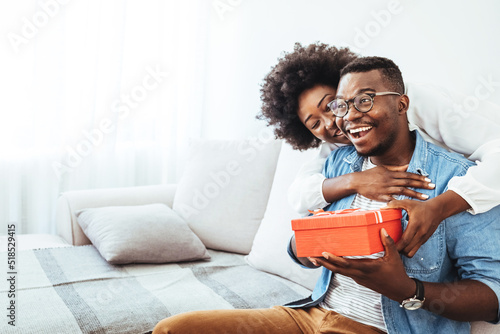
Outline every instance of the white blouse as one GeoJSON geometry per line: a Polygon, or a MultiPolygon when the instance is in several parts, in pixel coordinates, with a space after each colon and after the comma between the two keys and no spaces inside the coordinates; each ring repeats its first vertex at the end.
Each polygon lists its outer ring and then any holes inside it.
{"type": "MultiPolygon", "coordinates": [[[[487,91],[475,90],[474,95],[466,96],[449,92],[440,87],[410,83],[406,85],[410,103],[409,109],[407,113],[410,129],[415,129],[428,141],[452,151],[462,154],[471,161],[475,161],[478,165],[470,167],[465,176],[452,178],[448,184],[448,189],[454,191],[467,201],[472,208],[468,211],[474,214],[485,212],[500,204],[500,106],[487,101],[487,91]]],[[[321,174],[324,163],[331,151],[341,145],[323,143],[318,155],[315,159],[305,162],[291,186],[288,193],[289,202],[296,211],[302,214],[307,214],[309,209],[313,210],[328,205],[323,196],[322,187],[325,177],[321,174]]]]}

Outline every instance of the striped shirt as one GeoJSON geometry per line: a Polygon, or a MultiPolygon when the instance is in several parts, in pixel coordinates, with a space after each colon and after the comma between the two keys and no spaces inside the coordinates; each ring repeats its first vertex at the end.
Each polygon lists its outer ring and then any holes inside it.
{"type": "MultiPolygon", "coordinates": [[[[384,322],[383,315],[381,308],[381,294],[358,284],[350,278],[339,274],[335,274],[331,281],[324,300],[320,305],[323,308],[337,312],[360,323],[375,327],[386,332],[388,331],[384,322]]],[[[376,210],[386,205],[386,202],[378,202],[357,194],[350,208],[360,208],[363,210],[376,210]]],[[[384,256],[384,251],[366,256],[345,256],[345,258],[370,258],[374,259],[384,256]]],[[[377,167],[366,157],[362,167],[362,171],[372,168],[377,167]]]]}

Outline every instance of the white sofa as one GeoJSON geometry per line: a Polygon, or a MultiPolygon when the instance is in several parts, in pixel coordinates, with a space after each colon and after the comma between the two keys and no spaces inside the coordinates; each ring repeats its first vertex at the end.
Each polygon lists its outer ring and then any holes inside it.
{"type": "MultiPolygon", "coordinates": [[[[107,284],[124,278],[121,273],[134,274],[132,278],[165,303],[171,314],[193,309],[248,306],[255,307],[267,307],[276,302],[284,302],[283,296],[275,296],[260,285],[253,285],[252,281],[266,280],[264,285],[281,284],[275,288],[291,295],[306,296],[312,288],[319,274],[319,270],[305,270],[293,264],[286,254],[286,244],[291,233],[290,219],[297,216],[287,204],[286,195],[288,186],[304,160],[313,156],[316,152],[297,152],[281,142],[257,140],[231,143],[219,142],[205,144],[196,143],[185,169],[186,176],[176,185],[159,185],[127,188],[74,191],[63,193],[58,201],[57,216],[58,234],[71,245],[89,245],[90,241],[83,232],[75,215],[81,209],[115,206],[135,206],[156,203],[162,203],[173,209],[180,208],[192,229],[209,249],[212,261],[200,261],[192,263],[156,265],[119,265],[111,268],[120,271],[120,275],[107,273],[101,277],[86,277],[90,280],[109,280],[107,284]],[[207,279],[203,282],[225,300],[214,302],[217,296],[201,293],[206,287],[197,287],[197,300],[180,298],[185,292],[181,282],[194,273],[207,279]],[[208,184],[220,186],[210,197],[209,205],[191,203],[196,212],[188,212],[180,204],[198,196],[207,195],[208,184]],[[211,268],[210,263],[216,261],[214,267],[224,267],[228,271],[217,276],[202,276],[199,271],[211,268]],[[249,296],[242,296],[246,293],[258,295],[257,302],[251,304],[249,296]],[[246,276],[242,281],[235,275],[235,270],[246,276]],[[168,286],[160,286],[159,281],[171,280],[168,286]],[[224,282],[224,287],[214,284],[215,280],[224,282]],[[202,190],[194,193],[192,188],[198,186],[202,190]],[[202,227],[205,218],[210,229],[202,227]],[[224,228],[218,229],[219,220],[224,228]],[[239,304],[233,301],[246,299],[239,304]],[[237,226],[247,224],[242,230],[237,226]],[[212,158],[211,162],[206,161],[207,156],[212,158]],[[247,189],[239,189],[246,184],[247,189]]],[[[500,333],[500,327],[481,322],[473,323],[471,333],[500,333]]],[[[151,331],[151,324],[163,317],[160,310],[158,318],[130,331],[134,333],[151,331]]],[[[52,256],[64,258],[64,248],[53,248],[52,256]]],[[[104,332],[129,332],[122,329],[111,329],[104,332]]],[[[46,257],[45,253],[36,253],[38,259],[46,257]]],[[[84,246],[86,252],[95,253],[89,246],[84,246]]],[[[81,279],[75,279],[70,285],[78,285],[81,279]]],[[[126,291],[119,286],[113,290],[126,291]]],[[[26,258],[31,258],[32,254],[25,254],[26,258]]],[[[72,276],[69,268],[66,276],[72,276]]],[[[82,326],[76,328],[85,333],[82,326]]],[[[39,326],[48,326],[46,321],[39,326]]]]}

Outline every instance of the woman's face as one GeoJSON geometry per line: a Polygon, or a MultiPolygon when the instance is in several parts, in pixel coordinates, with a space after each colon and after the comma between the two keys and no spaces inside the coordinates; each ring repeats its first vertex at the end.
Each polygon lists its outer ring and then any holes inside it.
{"type": "Polygon", "coordinates": [[[327,104],[335,98],[336,93],[336,89],[328,86],[321,85],[317,85],[303,92],[298,99],[299,105],[297,114],[298,114],[300,120],[313,135],[323,141],[331,143],[337,143],[350,144],[349,140],[340,130],[336,125],[334,116],[327,106],[327,104]]]}

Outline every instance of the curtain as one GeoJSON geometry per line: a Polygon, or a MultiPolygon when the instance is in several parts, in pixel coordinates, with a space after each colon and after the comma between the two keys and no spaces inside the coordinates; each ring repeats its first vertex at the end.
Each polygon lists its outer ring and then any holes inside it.
{"type": "Polygon", "coordinates": [[[6,234],[8,224],[16,223],[16,233],[55,233],[55,204],[60,192],[81,189],[132,186],[175,182],[180,174],[180,165],[189,138],[200,136],[204,91],[206,39],[211,3],[201,0],[177,1],[154,1],[44,0],[46,1],[1,4],[2,36],[0,69],[2,90],[0,133],[0,218],[3,226],[0,234],[6,234]]]}

